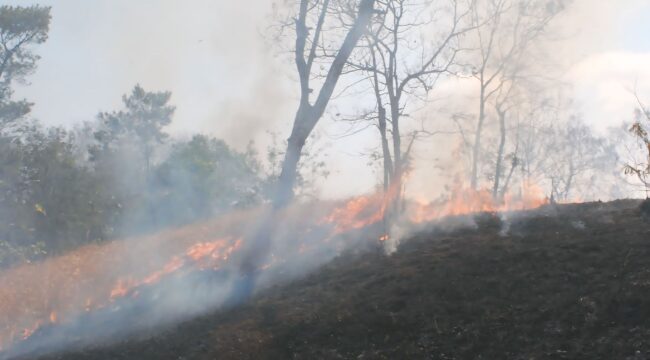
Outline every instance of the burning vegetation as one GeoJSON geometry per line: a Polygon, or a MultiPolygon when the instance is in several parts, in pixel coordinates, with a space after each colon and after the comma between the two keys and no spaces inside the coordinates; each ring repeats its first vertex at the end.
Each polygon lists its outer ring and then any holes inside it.
{"type": "MultiPolygon", "coordinates": [[[[650,114],[637,91],[635,118],[616,127],[597,130],[566,87],[568,67],[555,55],[579,4],[566,0],[357,0],[304,0],[269,2],[273,11],[270,42],[282,55],[267,61],[297,74],[297,93],[280,96],[295,110],[286,142],[277,143],[273,134],[263,138],[264,152],[254,134],[225,140],[199,133],[185,137],[173,131],[178,111],[171,91],[149,91],[138,83],[122,99],[121,107],[67,128],[51,126],[32,117],[32,103],[14,94],[25,89],[40,60],[39,47],[49,39],[52,7],[0,5],[0,359],[42,356],[153,334],[163,328],[216,311],[223,328],[215,330],[219,345],[195,358],[210,358],[214,352],[228,358],[464,358],[536,358],[582,352],[587,345],[532,348],[526,353],[479,345],[485,339],[531,345],[511,334],[535,313],[545,328],[538,336],[581,335],[569,320],[530,308],[516,314],[518,306],[541,305],[524,294],[526,275],[542,284],[545,293],[531,292],[552,298],[554,307],[578,305],[579,326],[606,340],[605,322],[630,322],[625,311],[642,312],[636,298],[647,284],[635,251],[646,252],[648,201],[625,200],[602,205],[601,200],[648,197],[650,182],[650,114]],[[521,262],[567,258],[557,252],[567,247],[591,253],[590,236],[599,239],[598,252],[612,241],[597,234],[626,234],[627,255],[601,268],[612,270],[615,281],[589,285],[579,294],[544,277],[521,262]],[[363,145],[366,165],[344,174],[333,169],[340,189],[361,177],[374,178],[363,190],[336,197],[318,195],[336,161],[327,160],[328,149],[319,146],[323,137],[339,140],[338,152],[363,145]],[[370,274],[369,279],[349,284],[354,295],[373,288],[368,306],[375,306],[372,316],[358,309],[362,304],[345,292],[338,301],[331,294],[344,290],[336,281],[327,282],[323,303],[312,304],[321,293],[295,294],[321,276],[370,274]],[[342,340],[358,315],[368,337],[362,353],[342,340]],[[297,323],[312,323],[323,315],[329,334],[301,334],[297,323]],[[481,271],[499,270],[485,287],[474,280],[482,276],[481,271]],[[292,342],[290,332],[320,346],[317,350],[292,342]],[[505,289],[521,297],[522,304],[502,301],[505,289]],[[481,250],[509,263],[504,265],[476,256],[481,250]],[[281,310],[256,319],[259,305],[281,310]],[[436,280],[414,298],[426,276],[436,280]],[[375,285],[385,282],[396,296],[377,290],[375,285]],[[280,301],[279,289],[286,289],[292,297],[280,301]],[[240,345],[226,341],[230,328],[240,345]],[[322,339],[336,336],[340,349],[322,339]],[[390,288],[403,279],[411,287],[390,288]],[[570,298],[556,298],[554,286],[570,298]],[[432,266],[414,252],[431,256],[432,266]],[[346,323],[340,332],[331,329],[338,323],[346,323]],[[298,328],[286,331],[279,321],[298,328]],[[597,204],[569,205],[599,199],[597,204]],[[303,301],[291,312],[285,306],[303,301]],[[281,336],[268,333],[278,326],[281,336]]],[[[579,272],[584,279],[602,264],[589,257],[579,272]]],[[[620,345],[599,346],[622,359],[620,345]]],[[[648,333],[637,323],[629,332],[648,333]]],[[[571,283],[576,277],[562,273],[571,283]]]]}
{"type": "MultiPolygon", "coordinates": [[[[126,298],[138,303],[143,293],[159,287],[165,292],[190,291],[182,297],[193,298],[195,289],[186,289],[170,280],[203,273],[207,277],[225,277],[217,289],[226,294],[237,280],[237,264],[242,260],[244,243],[251,233],[250,226],[266,213],[269,209],[256,209],[227,215],[208,222],[137,238],[83,247],[59,257],[50,258],[43,262],[18,266],[4,272],[0,278],[2,305],[0,314],[3,325],[1,341],[3,349],[10,349],[23,343],[30,343],[30,338],[42,332],[49,336],[51,329],[87,319],[87,313],[108,311],[115,317],[129,316],[128,312],[120,313],[126,298]]],[[[381,194],[357,197],[342,203],[300,205],[284,210],[277,220],[293,230],[273,240],[277,247],[265,263],[258,265],[267,286],[294,278],[286,272],[314,269],[344,252],[387,242],[400,234],[393,235],[385,227],[384,198],[381,194]],[[301,220],[290,220],[298,213],[304,214],[301,220]]],[[[401,226],[423,225],[447,216],[467,215],[478,212],[512,211],[534,208],[544,203],[544,198],[532,199],[533,194],[507,207],[503,205],[495,206],[490,196],[470,199],[471,191],[453,197],[446,202],[424,204],[416,202],[409,203],[406,217],[401,220],[401,226]]],[[[228,299],[207,299],[214,306],[227,304],[228,299]]],[[[178,314],[170,313],[169,318],[175,318],[178,314]]],[[[169,299],[158,299],[162,304],[169,299]]],[[[144,302],[155,300],[148,298],[144,302]]]]}

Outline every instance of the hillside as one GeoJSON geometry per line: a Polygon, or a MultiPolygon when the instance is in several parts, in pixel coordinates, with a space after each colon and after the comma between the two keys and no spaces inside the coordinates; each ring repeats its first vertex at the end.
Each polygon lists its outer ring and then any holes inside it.
{"type": "Polygon", "coordinates": [[[274,287],[260,294],[248,304],[228,310],[214,312],[184,323],[111,344],[40,358],[44,360],[163,359],[574,359],[650,359],[650,222],[639,213],[637,201],[552,206],[520,215],[506,227],[499,218],[488,215],[477,216],[478,226],[445,231],[438,229],[425,231],[403,243],[395,254],[387,256],[378,250],[341,256],[314,273],[291,283],[274,287]]]}

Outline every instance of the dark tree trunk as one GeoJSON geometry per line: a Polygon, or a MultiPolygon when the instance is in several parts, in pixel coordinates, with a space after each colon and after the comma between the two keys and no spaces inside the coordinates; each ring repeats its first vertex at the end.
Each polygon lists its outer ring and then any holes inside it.
{"type": "Polygon", "coordinates": [[[391,183],[392,199],[393,206],[392,207],[393,213],[397,216],[401,210],[401,202],[403,174],[404,168],[401,146],[400,119],[399,97],[391,97],[391,114],[392,126],[393,148],[393,159],[394,157],[393,171],[391,183]]]}
{"type": "Polygon", "coordinates": [[[393,172],[392,158],[389,145],[387,134],[386,111],[381,105],[379,108],[379,128],[381,139],[382,146],[383,166],[383,173],[384,177],[383,182],[383,188],[385,193],[388,192],[392,179],[391,177],[393,172]]]}
{"type": "Polygon", "coordinates": [[[480,102],[479,113],[472,153],[472,162],[471,179],[470,184],[472,189],[476,190],[478,186],[478,174],[479,162],[481,143],[482,131],[485,118],[485,87],[481,79],[480,102]]]}
{"type": "MultiPolygon", "coordinates": [[[[308,137],[324,113],[333,93],[339,78],[347,61],[367,26],[373,13],[375,0],[361,0],[357,17],[352,27],[346,36],[328,71],[324,82],[313,105],[310,102],[309,96],[312,92],[309,83],[311,76],[311,69],[315,56],[315,46],[305,59],[305,51],[309,32],[306,22],[309,0],[301,0],[299,14],[296,20],[296,64],[300,80],[301,93],[300,104],[295,117],[291,134],[289,138],[280,176],[278,180],[273,199],[271,211],[263,217],[257,227],[246,239],[247,248],[243,252],[240,268],[240,279],[233,288],[229,301],[232,304],[247,300],[255,289],[259,268],[268,256],[272,246],[272,240],[280,209],[288,205],[293,198],[298,166],[303,148],[308,137]]],[[[311,44],[317,44],[327,12],[327,0],[323,5],[311,44]]]]}
{"type": "MultiPolygon", "coordinates": [[[[311,66],[316,52],[310,52],[308,59],[303,58],[308,30],[305,23],[306,13],[308,11],[307,0],[301,0],[301,10],[296,27],[297,36],[296,47],[296,62],[301,84],[301,98],[300,105],[295,118],[291,135],[288,140],[287,150],[273,200],[273,208],[283,208],[293,199],[295,182],[302,149],[308,137],[324,113],[333,93],[340,76],[348,59],[368,25],[374,10],[375,0],[361,0],[356,20],[346,36],[332,63],[314,105],[310,104],[309,96],[312,91],[309,86],[311,66]]],[[[323,10],[315,36],[314,43],[318,42],[318,30],[322,25],[325,15],[323,10]]]]}
{"type": "Polygon", "coordinates": [[[500,185],[500,181],[502,174],[502,165],[506,140],[506,126],[505,122],[506,112],[501,110],[497,109],[499,119],[500,131],[500,140],[495,169],[495,173],[493,189],[493,200],[499,200],[498,198],[500,185]]]}
{"type": "Polygon", "coordinates": [[[506,178],[501,190],[499,197],[500,201],[504,201],[505,195],[508,191],[509,187],[514,171],[518,165],[518,161],[516,157],[512,159],[512,161],[510,170],[507,177],[506,178]]]}
{"type": "MultiPolygon", "coordinates": [[[[393,166],[392,158],[389,145],[387,133],[387,128],[386,109],[383,104],[379,84],[379,80],[377,71],[372,71],[373,81],[373,88],[378,110],[378,128],[380,133],[382,150],[383,164],[383,186],[384,194],[387,194],[392,180],[393,166]]],[[[372,59],[373,69],[377,69],[377,63],[375,53],[374,45],[370,44],[369,49],[372,59]]]]}
{"type": "Polygon", "coordinates": [[[287,142],[287,147],[284,159],[282,164],[282,168],[275,191],[275,196],[273,200],[273,204],[274,208],[280,208],[284,207],[293,199],[295,182],[297,175],[298,164],[300,160],[302,151],[311,129],[304,124],[314,123],[311,118],[313,110],[308,104],[302,104],[296,114],[293,130],[287,142]]]}
{"type": "Polygon", "coordinates": [[[568,200],[570,191],[571,191],[573,185],[573,181],[576,174],[574,163],[572,158],[574,154],[571,154],[571,158],[569,161],[569,175],[566,181],[565,187],[562,196],[563,200],[568,200]]]}

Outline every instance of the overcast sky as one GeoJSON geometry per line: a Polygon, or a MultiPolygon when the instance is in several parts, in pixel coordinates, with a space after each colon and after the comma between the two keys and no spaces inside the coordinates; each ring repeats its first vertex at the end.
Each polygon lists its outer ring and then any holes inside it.
{"type": "MultiPolygon", "coordinates": [[[[52,6],[52,22],[49,40],[37,50],[42,58],[34,75],[29,78],[31,85],[19,89],[16,94],[35,103],[33,115],[45,124],[69,126],[91,119],[100,111],[108,111],[119,108],[122,95],[138,83],[149,90],[171,90],[177,113],[170,131],[178,135],[206,132],[225,139],[234,146],[242,148],[252,139],[263,142],[269,129],[286,137],[296,105],[295,86],[290,77],[291,67],[278,61],[273,49],[269,49],[265,37],[272,0],[237,1],[233,0],[92,0],[9,1],[4,3],[26,5],[37,3],[52,6]]],[[[588,121],[601,129],[630,118],[634,105],[630,90],[637,81],[642,94],[650,100],[650,0],[574,0],[575,4],[562,20],[570,37],[561,47],[572,65],[565,79],[573,84],[573,95],[588,121]]],[[[327,149],[333,174],[324,186],[324,196],[341,196],[368,190],[377,179],[360,153],[375,145],[376,138],[367,134],[352,140],[329,141],[332,145],[327,149]]],[[[338,130],[327,122],[319,125],[319,130],[334,135],[338,130]]]]}

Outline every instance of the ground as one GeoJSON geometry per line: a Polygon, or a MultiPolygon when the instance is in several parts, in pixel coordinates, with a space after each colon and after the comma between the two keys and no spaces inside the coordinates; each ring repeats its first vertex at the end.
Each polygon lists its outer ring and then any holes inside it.
{"type": "Polygon", "coordinates": [[[478,216],[478,227],[452,230],[427,230],[404,242],[395,254],[387,256],[379,250],[341,256],[318,271],[301,279],[264,291],[247,304],[225,311],[219,311],[170,327],[111,344],[47,356],[41,360],[184,359],[568,359],[650,359],[650,220],[639,211],[639,201],[552,206],[525,214],[508,224],[489,214],[478,216]]]}

